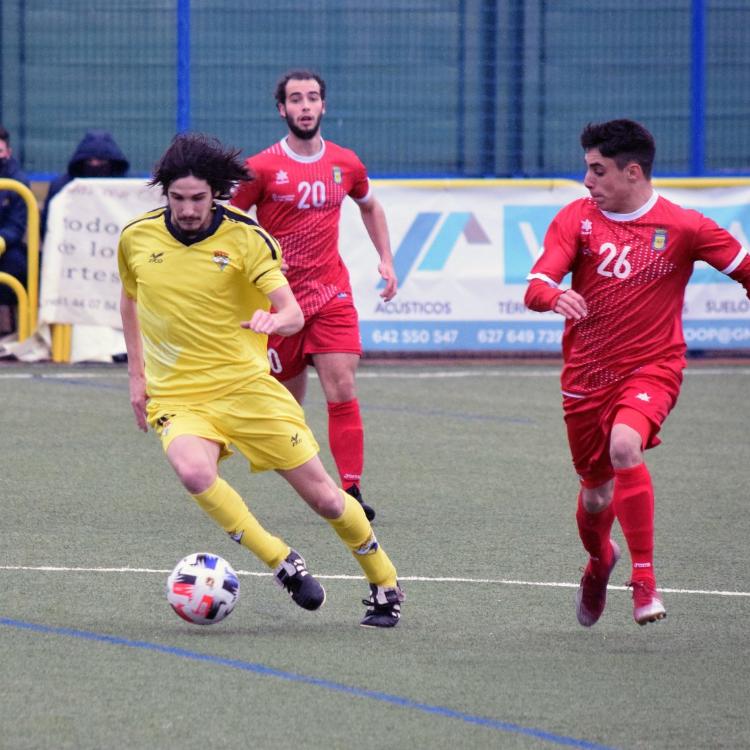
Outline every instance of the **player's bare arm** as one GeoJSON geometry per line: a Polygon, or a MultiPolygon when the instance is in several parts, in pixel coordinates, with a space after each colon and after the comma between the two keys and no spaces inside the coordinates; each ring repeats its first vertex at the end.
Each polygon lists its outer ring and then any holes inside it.
{"type": "Polygon", "coordinates": [[[275,290],[267,295],[273,305],[274,313],[259,309],[254,312],[250,320],[241,322],[241,326],[262,334],[277,334],[283,336],[289,336],[298,332],[304,326],[304,317],[300,307],[289,286],[285,285],[275,290]]]}
{"type": "Polygon", "coordinates": [[[579,320],[586,316],[587,312],[587,307],[585,299],[578,293],[569,288],[558,297],[553,306],[552,310],[568,319],[579,320]]]}
{"type": "Polygon", "coordinates": [[[146,418],[146,405],[148,398],[146,390],[145,371],[140,326],[138,321],[136,300],[128,297],[123,288],[121,292],[120,310],[128,360],[128,367],[130,402],[135,416],[138,428],[145,432],[148,430],[146,418]]]}
{"type": "Polygon", "coordinates": [[[386,302],[396,296],[398,283],[393,264],[393,260],[385,212],[382,206],[374,197],[366,202],[359,205],[363,223],[374,246],[380,258],[378,270],[386,284],[380,295],[386,302]]]}

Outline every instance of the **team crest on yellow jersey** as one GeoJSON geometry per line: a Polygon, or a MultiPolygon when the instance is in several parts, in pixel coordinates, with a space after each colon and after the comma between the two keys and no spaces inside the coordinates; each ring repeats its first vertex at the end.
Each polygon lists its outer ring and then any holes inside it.
{"type": "Polygon", "coordinates": [[[229,254],[223,251],[218,250],[214,251],[213,258],[213,262],[217,264],[222,272],[230,262],[229,254]]]}
{"type": "Polygon", "coordinates": [[[667,231],[664,229],[655,229],[652,240],[652,249],[657,252],[661,252],[665,249],[667,241],[667,231]]]}
{"type": "Polygon", "coordinates": [[[333,179],[335,184],[341,184],[342,180],[342,171],[340,167],[334,166],[333,169],[333,179]]]}

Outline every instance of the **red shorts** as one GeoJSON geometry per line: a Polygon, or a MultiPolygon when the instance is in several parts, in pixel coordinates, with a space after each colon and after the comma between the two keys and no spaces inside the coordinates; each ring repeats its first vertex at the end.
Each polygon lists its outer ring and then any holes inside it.
{"type": "Polygon", "coordinates": [[[614,470],[611,463],[609,448],[610,435],[615,417],[620,408],[625,407],[635,410],[647,418],[652,428],[644,449],[655,447],[661,442],[657,434],[669,413],[677,402],[682,381],[682,363],[672,365],[661,363],[644,367],[610,387],[600,389],[582,398],[564,396],[563,401],[564,416],[574,467],[583,485],[587,487],[598,487],[614,477],[614,470]]]}
{"type": "Polygon", "coordinates": [[[271,334],[268,340],[268,352],[271,374],[282,382],[300,374],[312,361],[312,355],[320,353],[350,353],[361,355],[362,349],[357,311],[349,294],[335,296],[323,306],[318,312],[306,319],[304,327],[297,334],[286,337],[271,334]]]}

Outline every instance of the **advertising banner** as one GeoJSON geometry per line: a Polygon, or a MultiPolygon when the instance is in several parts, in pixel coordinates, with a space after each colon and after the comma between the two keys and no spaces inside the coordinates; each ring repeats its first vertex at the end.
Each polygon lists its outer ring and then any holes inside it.
{"type": "MultiPolygon", "coordinates": [[[[355,202],[344,201],[339,246],[350,271],[364,347],[366,352],[557,352],[560,348],[562,321],[556,314],[528,312],[522,303],[529,269],[540,253],[546,228],[557,211],[565,204],[588,193],[580,183],[563,180],[374,181],[374,192],[384,207],[388,221],[400,292],[389,302],[382,301],[377,255],[367,236],[355,202]]],[[[115,254],[120,230],[136,216],[165,203],[160,190],[146,188],[144,179],[78,179],[69,184],[52,202],[43,254],[40,321],[119,328],[119,281],[115,254]]],[[[684,309],[685,336],[690,349],[733,349],[750,347],[750,302],[741,286],[704,263],[698,263],[688,286],[684,309]]],[[[660,187],[656,190],[669,199],[708,215],[750,248],[750,186],[700,188],[660,187]]]]}
{"type": "Polygon", "coordinates": [[[145,180],[106,178],[78,178],[66,185],[51,201],[42,253],[39,323],[64,323],[121,328],[119,311],[120,281],[117,266],[117,249],[120,232],[125,225],[142,213],[165,204],[160,188],[147,188],[145,180]]]}
{"type": "MultiPolygon", "coordinates": [[[[367,241],[356,205],[345,206],[340,248],[351,271],[365,351],[373,351],[559,352],[563,325],[559,315],[528,312],[523,303],[527,273],[541,251],[546,228],[560,207],[588,193],[581,184],[563,181],[518,181],[454,184],[442,189],[439,182],[421,184],[390,182],[376,185],[377,194],[387,211],[400,293],[388,304],[378,298],[377,255],[367,241]]],[[[687,289],[683,317],[687,344],[690,349],[729,349],[750,347],[750,302],[741,286],[706,264],[698,262],[687,289]]],[[[660,187],[656,191],[678,204],[698,210],[729,230],[746,248],[750,248],[750,186],[705,189],[660,187]]]]}

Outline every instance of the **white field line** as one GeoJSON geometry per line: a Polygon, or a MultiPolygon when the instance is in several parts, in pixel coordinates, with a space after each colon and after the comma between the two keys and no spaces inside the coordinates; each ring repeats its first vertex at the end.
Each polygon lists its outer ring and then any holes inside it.
{"type": "MultiPolygon", "coordinates": [[[[449,379],[479,377],[485,378],[540,377],[559,377],[560,371],[559,364],[548,367],[527,369],[522,366],[512,366],[501,369],[488,369],[478,366],[474,369],[462,370],[455,369],[416,371],[405,370],[393,371],[373,371],[366,369],[358,369],[357,378],[366,379],[449,379]]],[[[0,380],[29,380],[34,379],[45,380],[94,379],[127,379],[127,372],[88,372],[68,371],[49,373],[32,373],[0,372],[0,380]]],[[[710,376],[739,374],[744,375],[750,374],[750,367],[728,365],[724,367],[701,367],[693,369],[689,368],[684,371],[685,376],[710,376]]],[[[318,377],[313,369],[309,374],[313,378],[318,377]]]]}
{"type": "MultiPolygon", "coordinates": [[[[509,586],[563,588],[578,588],[579,583],[531,581],[520,580],[458,577],[438,577],[404,576],[399,575],[399,580],[404,581],[435,583],[452,583],[509,586]]],[[[168,575],[172,570],[162,569],[124,567],[82,567],[60,566],[24,566],[0,565],[0,571],[24,571],[74,573],[138,573],[168,575]]],[[[750,592],[739,591],[689,589],[659,587],[660,592],[672,594],[686,594],[710,596],[739,597],[750,597],[750,592]]],[[[316,578],[323,580],[365,580],[362,576],[339,574],[316,574],[316,578]]],[[[271,576],[271,572],[264,572],[237,570],[238,575],[261,578],[271,576]]],[[[610,586],[609,590],[628,590],[626,586],[610,586]]]]}

